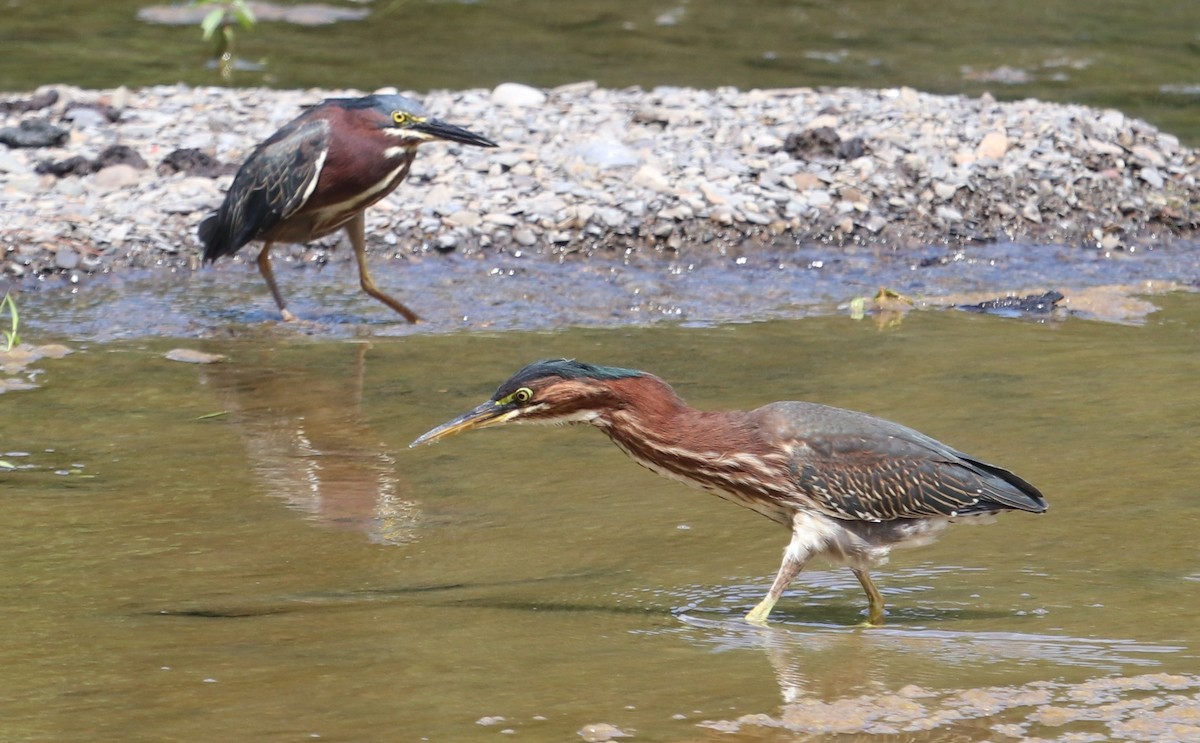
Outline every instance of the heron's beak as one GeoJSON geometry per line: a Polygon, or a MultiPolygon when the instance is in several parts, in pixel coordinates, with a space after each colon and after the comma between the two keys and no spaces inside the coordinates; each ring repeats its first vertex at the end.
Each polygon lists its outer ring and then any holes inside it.
{"type": "Polygon", "coordinates": [[[412,129],[420,132],[434,139],[446,140],[481,147],[498,147],[496,143],[482,136],[465,129],[434,118],[430,118],[422,122],[412,125],[412,129]]]}
{"type": "Polygon", "coordinates": [[[502,405],[491,399],[464,414],[433,429],[422,435],[410,444],[410,448],[434,442],[464,431],[479,429],[500,425],[510,420],[519,414],[520,409],[512,406],[502,405]]]}

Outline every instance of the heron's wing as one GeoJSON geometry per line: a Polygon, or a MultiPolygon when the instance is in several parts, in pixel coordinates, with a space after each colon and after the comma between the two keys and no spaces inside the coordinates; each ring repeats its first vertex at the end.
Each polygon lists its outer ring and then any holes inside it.
{"type": "Polygon", "coordinates": [[[762,420],[773,433],[776,446],[787,450],[792,484],[797,492],[829,515],[848,519],[883,520],[937,516],[959,516],[1011,509],[1041,512],[1047,508],[1043,496],[1035,487],[1007,470],[982,462],[907,427],[869,415],[807,403],[780,403],[762,408],[762,420]]]}
{"type": "Polygon", "coordinates": [[[885,453],[878,448],[878,442],[849,438],[828,438],[807,449],[793,462],[793,481],[804,494],[830,515],[865,521],[889,521],[895,519],[918,519],[925,516],[956,516],[1006,508],[998,503],[1001,490],[1009,490],[1005,483],[964,463],[922,453],[885,453]]]}
{"type": "Polygon", "coordinates": [[[330,126],[324,119],[301,119],[289,124],[258,146],[239,170],[220,209],[201,224],[200,236],[205,245],[205,259],[210,260],[233,253],[249,242],[262,236],[302,208],[312,194],[324,165],[330,138],[330,126]]]}

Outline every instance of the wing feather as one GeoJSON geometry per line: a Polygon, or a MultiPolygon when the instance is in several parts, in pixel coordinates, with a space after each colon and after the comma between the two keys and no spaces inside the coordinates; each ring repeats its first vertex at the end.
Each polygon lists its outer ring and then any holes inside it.
{"type": "Polygon", "coordinates": [[[314,190],[323,168],[330,138],[330,126],[324,119],[307,119],[301,118],[291,123],[258,146],[239,170],[219,210],[201,223],[199,234],[205,245],[204,260],[211,261],[222,256],[231,255],[252,240],[259,239],[302,208],[314,190]]]}
{"type": "Polygon", "coordinates": [[[912,429],[865,414],[807,403],[782,403],[762,409],[764,420],[775,423],[775,435],[790,448],[792,484],[799,494],[833,517],[875,521],[943,516],[951,517],[1011,510],[1043,512],[1047,506],[1040,491],[1011,472],[973,458],[912,429]]]}

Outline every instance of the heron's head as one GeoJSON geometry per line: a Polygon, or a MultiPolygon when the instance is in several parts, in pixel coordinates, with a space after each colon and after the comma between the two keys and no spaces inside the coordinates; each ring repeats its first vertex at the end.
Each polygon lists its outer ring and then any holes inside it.
{"type": "Polygon", "coordinates": [[[615,367],[599,366],[567,359],[540,360],[523,368],[499,386],[491,398],[467,412],[423,434],[409,446],[416,446],[434,442],[460,432],[512,423],[564,424],[594,421],[611,412],[627,398],[624,389],[633,380],[658,379],[641,371],[615,367]]]}
{"type": "Polygon", "coordinates": [[[497,147],[496,142],[463,128],[432,117],[428,113],[420,103],[408,97],[394,94],[374,94],[365,97],[346,99],[328,99],[324,104],[340,110],[345,118],[356,126],[382,134],[394,145],[413,149],[423,143],[435,141],[448,141],[482,147],[497,147]]]}

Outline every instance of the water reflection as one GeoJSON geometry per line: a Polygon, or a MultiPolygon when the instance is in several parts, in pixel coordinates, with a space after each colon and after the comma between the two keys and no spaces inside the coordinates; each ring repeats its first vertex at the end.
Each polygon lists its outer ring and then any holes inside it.
{"type": "Polygon", "coordinates": [[[201,378],[217,395],[225,412],[245,443],[251,468],[267,492],[326,526],[362,530],[375,543],[399,544],[413,541],[420,514],[418,506],[406,495],[406,487],[396,474],[396,462],[390,449],[384,445],[366,422],[362,408],[362,393],[369,343],[343,345],[350,361],[348,369],[289,362],[287,355],[269,347],[252,360],[206,366],[201,378]]]}

